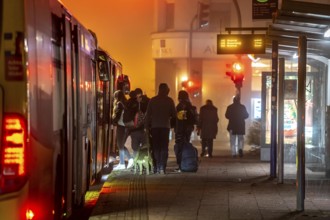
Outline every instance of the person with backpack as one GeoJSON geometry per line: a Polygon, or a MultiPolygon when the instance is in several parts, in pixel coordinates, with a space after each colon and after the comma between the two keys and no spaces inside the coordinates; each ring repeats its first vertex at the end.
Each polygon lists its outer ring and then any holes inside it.
{"type": "Polygon", "coordinates": [[[158,94],[150,99],[147,109],[145,123],[145,129],[149,130],[151,134],[151,142],[153,154],[155,162],[155,168],[157,173],[161,174],[165,174],[167,164],[168,156],[169,134],[171,127],[171,118],[175,118],[176,116],[175,104],[172,98],[168,96],[170,89],[166,83],[161,83],[158,90],[158,94]]]}
{"type": "Polygon", "coordinates": [[[227,107],[225,114],[225,116],[228,120],[228,124],[227,129],[229,133],[230,137],[230,142],[232,157],[236,157],[237,153],[237,149],[238,147],[238,152],[240,157],[243,157],[244,140],[245,130],[245,118],[246,120],[249,116],[249,115],[244,105],[240,103],[240,96],[236,95],[233,99],[233,103],[227,107]]]}
{"type": "Polygon", "coordinates": [[[114,102],[113,106],[114,106],[112,117],[112,121],[113,123],[116,127],[116,143],[119,150],[119,164],[115,167],[113,169],[114,171],[126,169],[125,162],[125,155],[128,159],[128,163],[127,168],[131,168],[133,165],[133,159],[125,146],[125,144],[127,137],[128,132],[125,126],[123,119],[124,112],[126,108],[127,102],[127,100],[122,90],[116,90],[114,94],[114,102]]]}
{"type": "MultiPolygon", "coordinates": [[[[189,94],[185,90],[181,90],[178,94],[178,100],[179,102],[176,107],[176,117],[174,130],[175,134],[175,142],[174,149],[178,166],[174,171],[177,172],[181,172],[182,168],[181,168],[183,149],[185,147],[190,147],[190,141],[191,135],[194,130],[194,127],[197,123],[197,111],[195,106],[193,106],[189,99],[189,94]]],[[[195,168],[191,168],[191,171],[195,170],[195,168]]],[[[196,155],[196,159],[197,161],[198,155],[196,155]]],[[[192,161],[195,157],[193,155],[192,161]]]]}
{"type": "Polygon", "coordinates": [[[128,106],[128,108],[132,108],[134,115],[133,113],[134,126],[129,129],[129,133],[131,138],[131,146],[133,150],[133,157],[135,157],[137,153],[137,152],[140,148],[145,142],[144,122],[148,104],[149,102],[149,98],[145,95],[143,95],[142,89],[138,88],[137,87],[134,91],[134,103],[128,106]]]}
{"type": "Polygon", "coordinates": [[[209,99],[205,101],[207,103],[200,108],[199,120],[197,128],[197,134],[200,135],[201,140],[202,144],[202,148],[201,157],[205,157],[208,153],[208,157],[211,158],[213,157],[213,141],[216,137],[218,130],[217,124],[219,120],[217,112],[217,109],[213,104],[212,100],[209,99]],[[206,151],[207,148],[207,153],[206,151]]]}

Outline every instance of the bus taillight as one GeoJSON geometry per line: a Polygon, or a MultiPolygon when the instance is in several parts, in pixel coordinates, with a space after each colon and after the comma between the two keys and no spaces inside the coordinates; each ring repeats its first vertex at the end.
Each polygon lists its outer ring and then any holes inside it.
{"type": "Polygon", "coordinates": [[[11,192],[16,190],[20,188],[24,183],[26,178],[27,172],[27,147],[26,149],[27,141],[27,135],[26,122],[24,118],[20,115],[16,114],[5,114],[3,120],[3,125],[1,153],[1,174],[0,172],[1,180],[0,184],[2,191],[1,189],[1,193],[6,192],[11,192]]]}
{"type": "Polygon", "coordinates": [[[29,210],[26,210],[26,220],[31,220],[35,217],[34,213],[31,209],[27,209],[29,210]]]}

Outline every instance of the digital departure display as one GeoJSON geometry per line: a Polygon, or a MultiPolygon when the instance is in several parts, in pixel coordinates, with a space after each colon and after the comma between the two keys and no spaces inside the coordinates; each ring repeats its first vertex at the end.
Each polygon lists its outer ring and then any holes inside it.
{"type": "Polygon", "coordinates": [[[231,34],[223,35],[219,34],[218,36],[217,34],[217,54],[261,54],[265,53],[265,35],[261,34],[231,34]]]}

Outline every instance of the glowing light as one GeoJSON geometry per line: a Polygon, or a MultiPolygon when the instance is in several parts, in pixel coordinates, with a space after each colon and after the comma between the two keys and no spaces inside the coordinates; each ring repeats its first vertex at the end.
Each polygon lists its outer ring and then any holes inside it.
{"type": "Polygon", "coordinates": [[[2,157],[4,166],[3,171],[4,175],[21,175],[19,176],[25,175],[25,137],[23,121],[22,122],[19,118],[9,117],[5,119],[5,131],[6,129],[4,140],[4,153],[2,157]]]}
{"type": "Polygon", "coordinates": [[[330,36],[330,28],[328,28],[324,33],[324,37],[327,38],[329,38],[330,36]]]}
{"type": "Polygon", "coordinates": [[[255,59],[254,55],[250,54],[248,54],[248,58],[253,62],[255,63],[259,61],[260,59],[260,57],[256,58],[255,59]]]}
{"type": "Polygon", "coordinates": [[[187,81],[188,80],[188,76],[187,75],[183,75],[181,78],[181,82],[187,81]]]}
{"type": "Polygon", "coordinates": [[[232,69],[234,73],[241,73],[244,69],[243,65],[239,62],[235,62],[234,64],[233,62],[232,69]]]}
{"type": "Polygon", "coordinates": [[[28,209],[26,212],[26,219],[28,220],[32,220],[34,217],[35,216],[32,210],[28,209]]]}

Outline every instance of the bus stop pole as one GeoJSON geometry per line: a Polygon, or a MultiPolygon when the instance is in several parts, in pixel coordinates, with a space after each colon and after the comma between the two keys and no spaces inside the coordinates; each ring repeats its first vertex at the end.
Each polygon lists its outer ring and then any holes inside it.
{"type": "Polygon", "coordinates": [[[278,64],[278,41],[273,40],[272,43],[272,75],[271,102],[271,137],[270,158],[270,178],[276,178],[276,174],[277,152],[277,121],[277,86],[278,64]]]}
{"type": "Polygon", "coordinates": [[[297,160],[297,175],[296,179],[297,195],[297,211],[304,211],[305,187],[305,103],[306,99],[305,95],[306,79],[306,70],[307,44],[307,40],[306,36],[300,36],[298,42],[298,92],[297,103],[298,101],[297,108],[297,156],[296,154],[297,160]]]}
{"type": "Polygon", "coordinates": [[[278,183],[283,183],[284,169],[284,138],[283,134],[284,126],[284,93],[285,73],[285,62],[284,58],[279,58],[279,66],[278,87],[278,183]]]}

